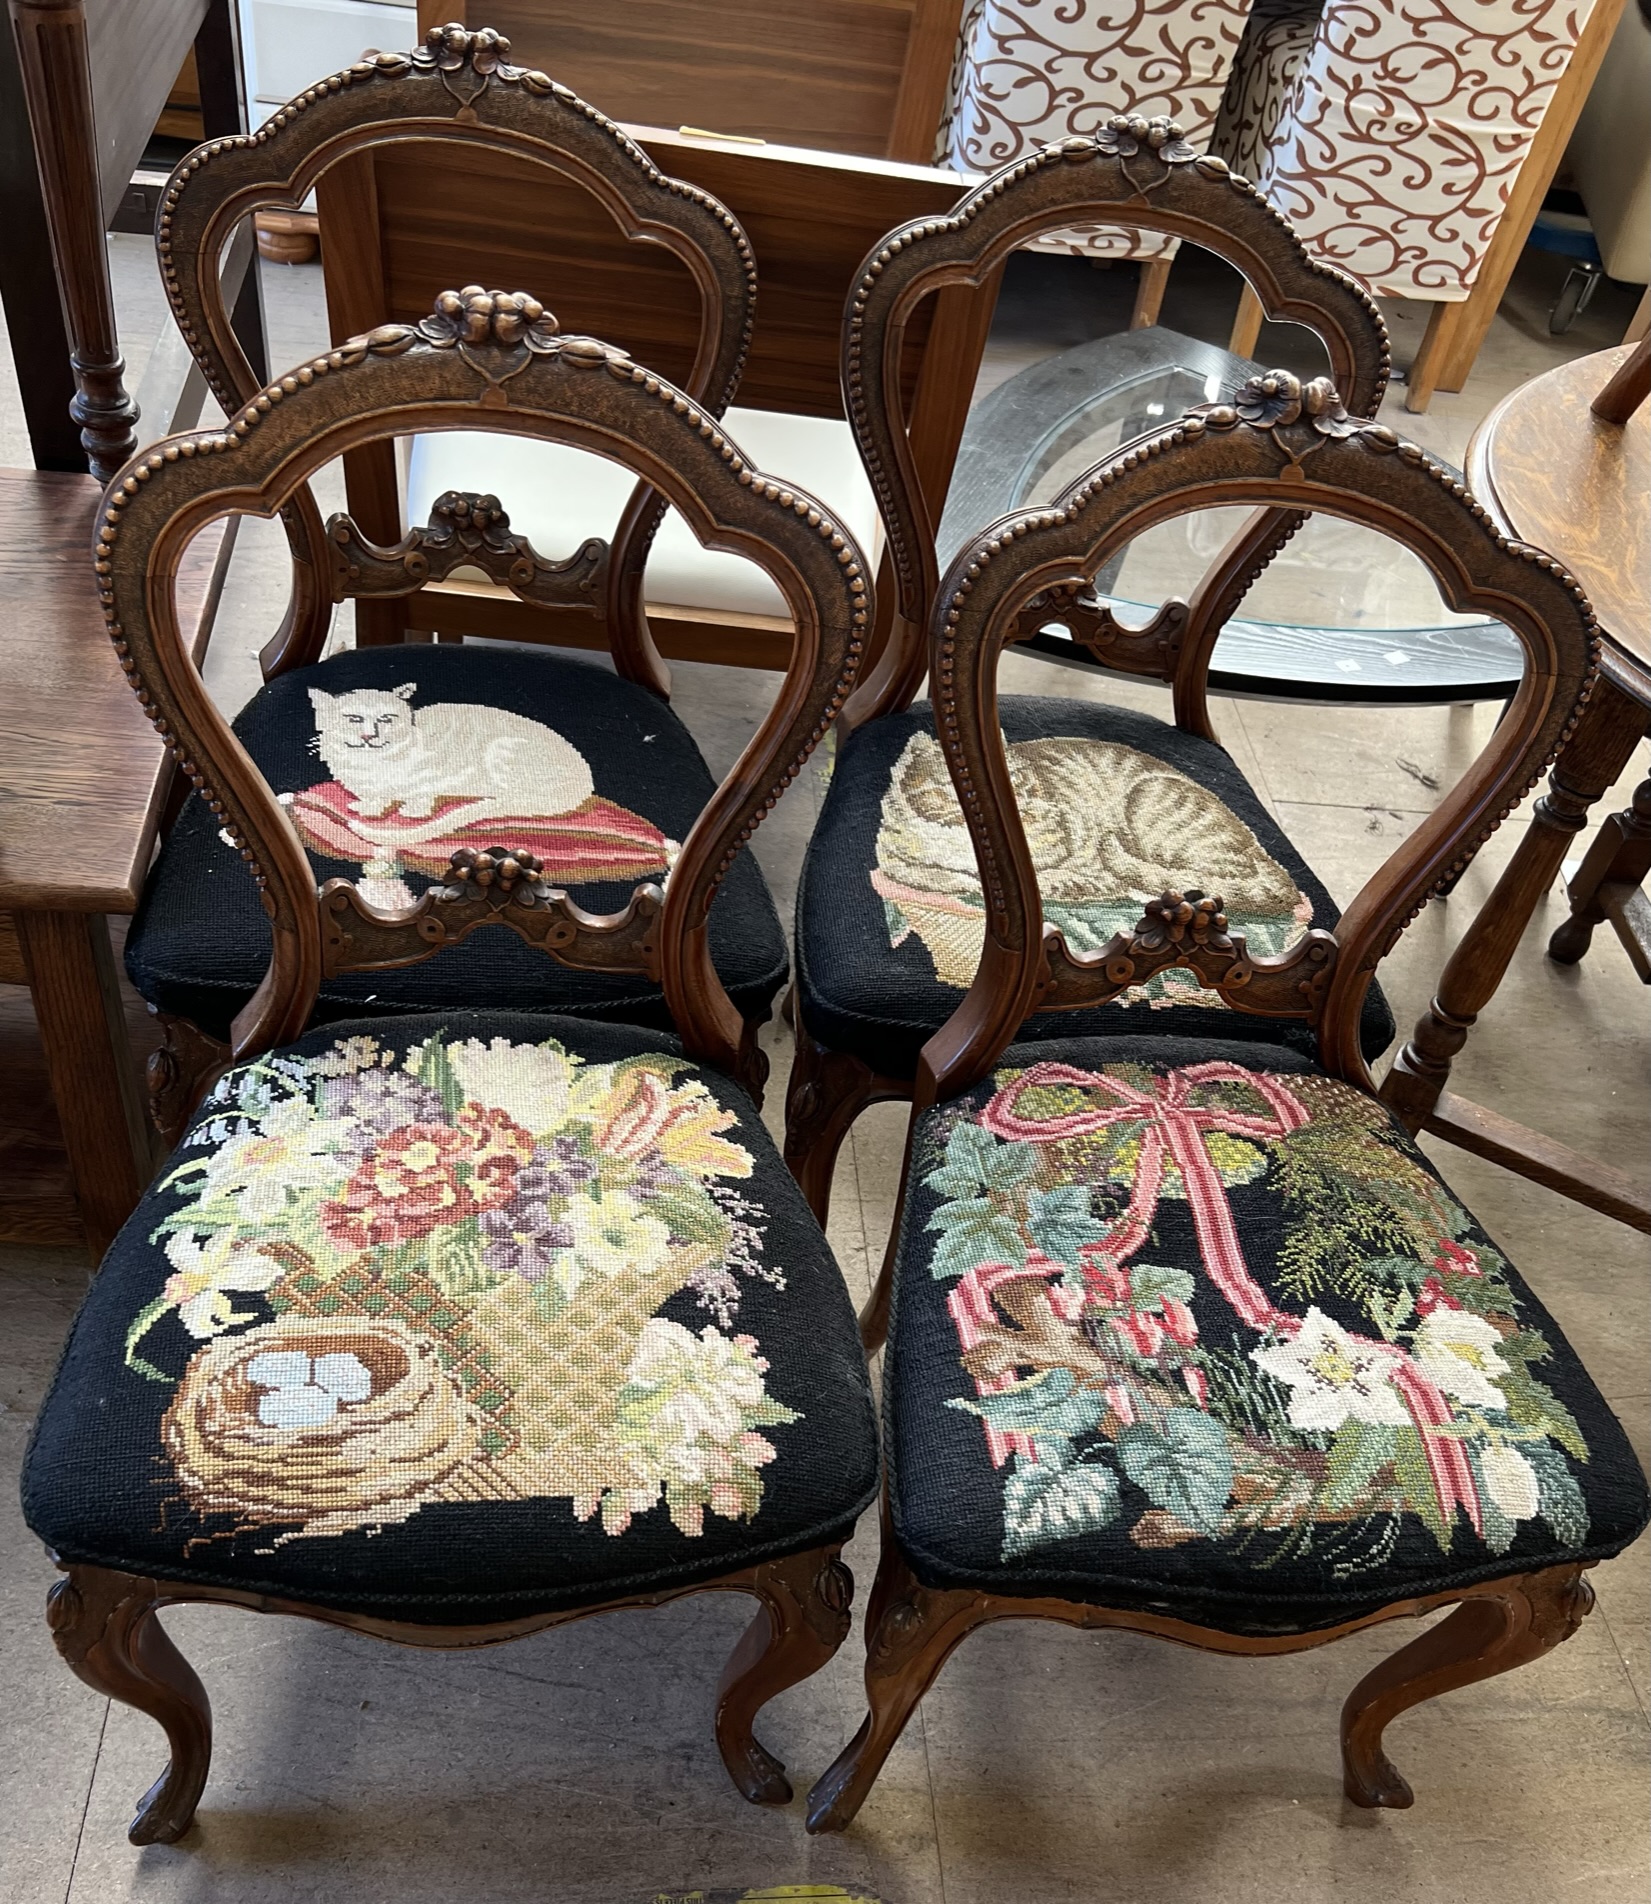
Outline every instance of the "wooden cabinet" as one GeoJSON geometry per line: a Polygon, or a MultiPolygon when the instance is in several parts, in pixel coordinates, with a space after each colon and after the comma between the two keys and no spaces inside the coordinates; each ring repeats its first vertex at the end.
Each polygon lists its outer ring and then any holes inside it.
{"type": "Polygon", "coordinates": [[[510,38],[516,63],[542,68],[620,121],[673,128],[684,125],[798,146],[930,164],[962,14],[961,0],[627,0],[622,7],[567,0],[420,0],[421,28],[455,19],[473,28],[492,26],[510,38]]]}

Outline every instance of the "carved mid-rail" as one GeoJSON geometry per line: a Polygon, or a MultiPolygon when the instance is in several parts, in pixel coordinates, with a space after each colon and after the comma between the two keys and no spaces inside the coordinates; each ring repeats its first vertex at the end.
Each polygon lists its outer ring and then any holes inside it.
{"type": "Polygon", "coordinates": [[[602,538],[589,538],[571,556],[552,562],[539,555],[525,536],[511,531],[509,517],[496,496],[450,490],[436,498],[427,525],[413,529],[390,548],[377,545],[365,536],[348,514],[335,514],[327,523],[331,597],[337,603],[351,598],[386,599],[412,595],[427,583],[443,581],[459,568],[475,568],[525,601],[542,606],[575,608],[602,615],[610,550],[602,538]]]}
{"type": "Polygon", "coordinates": [[[1169,968],[1189,968],[1204,986],[1238,1009],[1271,1017],[1316,1019],[1322,1007],[1339,948],[1332,933],[1313,928],[1278,958],[1250,956],[1243,932],[1232,932],[1220,898],[1193,892],[1165,891],[1128,933],[1115,933],[1106,945],[1090,953],[1072,953],[1058,927],[1046,927],[1042,938],[1049,969],[1049,986],[1039,997],[1039,1009],[1062,1009],[1103,1004],[1169,968]]]}
{"type": "Polygon", "coordinates": [[[329,879],[320,889],[324,974],[391,969],[417,963],[484,926],[501,924],[569,966],[639,972],[658,979],[657,923],[665,900],[662,886],[652,882],[639,886],[621,912],[603,915],[584,911],[562,890],[544,882],[542,862],[526,851],[496,845],[484,850],[462,849],[451,857],[450,884],[431,885],[412,906],[390,914],[371,907],[353,881],[329,879]]]}
{"type": "Polygon", "coordinates": [[[1039,592],[1017,618],[1009,640],[1024,641],[1034,638],[1047,623],[1056,622],[1065,627],[1075,643],[1083,647],[1103,666],[1121,672],[1161,678],[1174,674],[1190,612],[1189,603],[1175,597],[1165,602],[1144,626],[1133,630],[1117,620],[1111,609],[1085,588],[1065,586],[1039,592]]]}

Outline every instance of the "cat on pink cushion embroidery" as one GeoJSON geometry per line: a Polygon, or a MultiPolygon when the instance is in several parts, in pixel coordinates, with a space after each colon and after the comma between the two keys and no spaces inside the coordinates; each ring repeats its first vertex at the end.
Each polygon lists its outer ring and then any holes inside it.
{"type": "Polygon", "coordinates": [[[318,730],[311,746],[333,778],[317,786],[280,796],[308,846],[329,856],[356,860],[363,866],[358,888],[371,905],[393,911],[414,903],[405,872],[440,873],[457,848],[505,844],[538,854],[553,882],[643,877],[668,870],[680,848],[645,818],[596,795],[588,761],[566,739],[539,721],[486,704],[444,703],[411,707],[418,685],[409,682],[390,690],[309,691],[318,730]]]}
{"type": "Polygon", "coordinates": [[[317,753],[335,778],[356,800],[362,817],[384,816],[394,804],[407,820],[431,816],[438,801],[466,796],[474,808],[443,814],[442,829],[486,815],[561,814],[578,806],[595,792],[591,768],[575,748],[554,730],[525,716],[480,704],[440,703],[416,709],[408,706],[418,687],[409,682],[391,690],[359,689],[337,694],[308,690],[317,721],[317,753]]]}

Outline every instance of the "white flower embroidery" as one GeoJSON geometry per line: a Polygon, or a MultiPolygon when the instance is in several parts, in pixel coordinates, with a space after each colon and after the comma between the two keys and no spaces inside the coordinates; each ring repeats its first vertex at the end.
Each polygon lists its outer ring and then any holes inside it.
{"type": "Polygon", "coordinates": [[[1498,1352],[1503,1337],[1485,1318],[1463,1309],[1437,1308],[1424,1319],[1413,1338],[1412,1352],[1417,1363],[1444,1393],[1462,1402],[1499,1409],[1506,1407],[1506,1399],[1492,1378],[1510,1373],[1508,1365],[1498,1352]]]}
{"type": "MultiPolygon", "coordinates": [[[[447,1056],[468,1098],[503,1111],[533,1135],[540,1138],[561,1128],[570,1109],[571,1068],[559,1051],[547,1045],[513,1044],[500,1037],[485,1044],[473,1038],[448,1045],[447,1056]]],[[[420,1053],[410,1053],[406,1068],[416,1072],[420,1053]]]]}
{"type": "MultiPolygon", "coordinates": [[[[646,1324],[626,1376],[627,1386],[647,1392],[652,1434],[669,1473],[691,1482],[710,1479],[715,1454],[739,1442],[745,1432],[745,1411],[757,1408],[765,1398],[763,1367],[750,1337],[729,1338],[708,1325],[696,1337],[687,1327],[657,1316],[646,1324]]],[[[752,1436],[747,1461],[772,1459],[771,1446],[762,1437],[752,1436]]]]}
{"type": "Polygon", "coordinates": [[[1349,1419],[1400,1426],[1412,1419],[1402,1399],[1391,1386],[1397,1363],[1385,1346],[1352,1335],[1314,1306],[1309,1308],[1297,1334],[1289,1341],[1251,1350],[1251,1357],[1262,1369],[1290,1387],[1289,1421],[1296,1428],[1334,1430],[1349,1419]]]}
{"type": "Polygon", "coordinates": [[[219,1197],[235,1198],[243,1224],[254,1225],[279,1218],[286,1206],[288,1190],[331,1184],[342,1170],[335,1151],[356,1133],[356,1121],[351,1118],[321,1118],[307,1099],[293,1098],[281,1102],[263,1116],[259,1130],[226,1141],[202,1163],[185,1167],[199,1172],[197,1199],[204,1205],[219,1197]]]}
{"type": "Polygon", "coordinates": [[[610,1190],[599,1199],[582,1194],[571,1198],[562,1220],[574,1230],[573,1248],[559,1255],[552,1275],[565,1296],[571,1298],[587,1277],[649,1276],[662,1265],[671,1242],[671,1232],[663,1221],[647,1214],[632,1196],[610,1190]]]}
{"type": "Polygon", "coordinates": [[[1480,1455],[1480,1469],[1487,1492],[1501,1512],[1515,1522],[1533,1518],[1540,1512],[1540,1491],[1537,1473],[1524,1454],[1514,1447],[1499,1444],[1486,1447],[1480,1455]]]}
{"type": "Polygon", "coordinates": [[[268,1288],[283,1274],[282,1265],[266,1256],[245,1251],[233,1237],[220,1233],[202,1243],[185,1234],[175,1233],[167,1238],[164,1251],[174,1270],[163,1288],[163,1300],[175,1307],[184,1326],[197,1340],[209,1338],[236,1324],[255,1320],[253,1313],[235,1310],[228,1291],[258,1292],[268,1288]]]}

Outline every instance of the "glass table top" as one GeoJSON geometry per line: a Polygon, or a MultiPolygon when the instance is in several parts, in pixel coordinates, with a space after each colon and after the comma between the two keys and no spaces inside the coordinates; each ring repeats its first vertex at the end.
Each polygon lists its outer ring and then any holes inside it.
{"type": "MultiPolygon", "coordinates": [[[[1424,702],[1500,698],[1514,691],[1521,669],[1520,645],[1502,623],[1448,611],[1421,560],[1374,530],[1317,514],[1283,547],[1249,592],[1215,648],[1210,681],[1217,689],[1299,698],[1424,702]]],[[[1169,330],[1153,328],[1097,339],[1038,362],[1012,376],[973,408],[965,430],[939,534],[942,569],[968,538],[1002,515],[1048,503],[1075,478],[1133,439],[1172,421],[1194,405],[1226,399],[1260,366],[1169,330]]],[[[1252,509],[1212,509],[1162,524],[1136,539],[1095,577],[1095,593],[1128,626],[1143,626],[1166,598],[1187,596],[1252,509]]],[[[1059,659],[1099,667],[1053,622],[1031,645],[1059,659]]]]}

